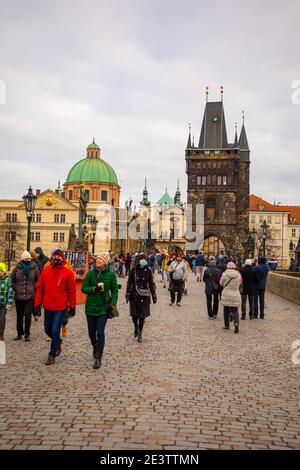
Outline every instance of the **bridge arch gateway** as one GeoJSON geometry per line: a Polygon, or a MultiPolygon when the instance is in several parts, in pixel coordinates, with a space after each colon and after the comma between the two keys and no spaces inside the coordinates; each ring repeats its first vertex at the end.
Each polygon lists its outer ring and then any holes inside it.
{"type": "Polygon", "coordinates": [[[207,234],[205,234],[204,240],[202,245],[199,250],[203,252],[204,256],[212,256],[223,255],[227,254],[226,246],[222,238],[215,233],[214,232],[210,232],[207,234]]]}

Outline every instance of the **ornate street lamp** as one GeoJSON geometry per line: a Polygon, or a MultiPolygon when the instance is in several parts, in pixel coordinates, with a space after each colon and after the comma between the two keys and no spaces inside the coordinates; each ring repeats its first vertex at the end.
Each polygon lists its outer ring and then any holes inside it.
{"type": "Polygon", "coordinates": [[[95,249],[95,239],[96,235],[97,227],[99,221],[96,219],[95,215],[94,215],[90,223],[91,223],[92,241],[92,251],[94,255],[95,249]]]}
{"type": "Polygon", "coordinates": [[[251,231],[250,232],[250,241],[251,245],[250,246],[252,257],[256,256],[255,255],[255,242],[257,233],[254,227],[253,227],[251,231]]]}
{"type": "Polygon", "coordinates": [[[263,235],[262,234],[263,242],[263,255],[265,258],[266,254],[266,242],[267,234],[267,230],[269,227],[265,219],[263,223],[261,226],[263,235]]]}
{"type": "Polygon", "coordinates": [[[24,195],[22,199],[24,200],[26,214],[27,214],[28,227],[27,230],[27,251],[30,251],[31,231],[31,225],[33,213],[34,213],[36,204],[37,198],[33,193],[31,186],[30,186],[28,190],[28,191],[27,195],[24,195]]]}

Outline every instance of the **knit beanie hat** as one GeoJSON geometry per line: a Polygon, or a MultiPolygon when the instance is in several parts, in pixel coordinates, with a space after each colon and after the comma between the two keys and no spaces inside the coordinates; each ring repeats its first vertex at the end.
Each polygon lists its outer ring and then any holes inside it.
{"type": "Polygon", "coordinates": [[[100,266],[104,266],[103,267],[108,265],[109,263],[110,258],[108,254],[109,253],[103,252],[99,254],[98,255],[96,260],[100,261],[100,266]]]}
{"type": "Polygon", "coordinates": [[[252,263],[252,260],[251,259],[247,259],[245,262],[245,265],[250,265],[251,267],[252,263]]]}
{"type": "Polygon", "coordinates": [[[24,251],[21,256],[21,259],[22,261],[26,259],[32,259],[31,255],[28,251],[24,251]]]}
{"type": "Polygon", "coordinates": [[[227,269],[236,269],[236,267],[235,263],[231,261],[231,263],[230,261],[227,265],[227,269]]]}
{"type": "Polygon", "coordinates": [[[52,250],[51,253],[51,257],[55,256],[53,255],[58,255],[64,258],[65,260],[65,256],[64,254],[60,248],[56,248],[52,250]]]}
{"type": "Polygon", "coordinates": [[[0,263],[0,271],[6,273],[7,271],[7,267],[5,263],[0,263]]]}

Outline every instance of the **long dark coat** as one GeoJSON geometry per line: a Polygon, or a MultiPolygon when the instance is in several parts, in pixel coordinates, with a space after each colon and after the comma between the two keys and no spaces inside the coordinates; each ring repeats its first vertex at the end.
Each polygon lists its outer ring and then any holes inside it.
{"type": "Polygon", "coordinates": [[[243,282],[243,294],[246,295],[252,295],[256,292],[255,291],[257,280],[257,276],[255,271],[253,267],[249,265],[246,266],[240,270],[242,276],[243,282]]]}
{"type": "Polygon", "coordinates": [[[156,289],[155,284],[153,278],[153,274],[151,270],[148,266],[142,269],[139,265],[130,271],[130,272],[127,284],[126,297],[129,301],[130,305],[130,316],[137,318],[144,318],[150,315],[150,304],[151,300],[150,295],[147,297],[142,297],[137,293],[136,286],[140,289],[149,289],[154,303],[157,299],[156,294],[156,289]]]}

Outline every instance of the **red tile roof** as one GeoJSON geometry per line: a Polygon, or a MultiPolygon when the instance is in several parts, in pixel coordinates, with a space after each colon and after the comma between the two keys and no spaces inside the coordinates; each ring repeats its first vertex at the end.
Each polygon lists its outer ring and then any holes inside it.
{"type": "Polygon", "coordinates": [[[297,224],[300,224],[300,206],[295,206],[281,205],[271,204],[263,199],[255,195],[251,194],[250,197],[250,211],[258,211],[260,210],[259,206],[263,206],[265,208],[261,211],[272,212],[290,212],[289,218],[289,222],[292,223],[294,219],[297,224]]]}

